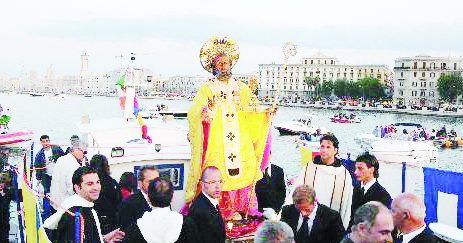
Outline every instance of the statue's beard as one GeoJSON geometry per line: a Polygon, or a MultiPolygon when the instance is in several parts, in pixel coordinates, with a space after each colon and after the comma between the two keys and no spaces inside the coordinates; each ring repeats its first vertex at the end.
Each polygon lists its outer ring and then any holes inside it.
{"type": "Polygon", "coordinates": [[[213,74],[216,78],[221,79],[223,79],[230,78],[232,74],[231,71],[231,70],[227,72],[222,72],[216,69],[213,72],[213,74]]]}

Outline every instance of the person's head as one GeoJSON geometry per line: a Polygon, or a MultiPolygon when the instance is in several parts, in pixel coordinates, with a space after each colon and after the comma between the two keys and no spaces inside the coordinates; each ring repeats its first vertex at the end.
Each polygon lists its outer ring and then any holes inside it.
{"type": "Polygon", "coordinates": [[[391,211],[394,223],[394,226],[404,233],[408,233],[415,230],[426,224],[425,223],[426,209],[424,203],[416,195],[409,193],[404,193],[397,196],[392,202],[391,207],[391,211]]]}
{"type": "Polygon", "coordinates": [[[44,149],[48,149],[50,146],[51,148],[50,139],[48,135],[42,135],[40,138],[40,142],[44,149]]]}
{"type": "Polygon", "coordinates": [[[148,189],[150,181],[154,180],[154,179],[159,177],[159,172],[155,166],[153,165],[145,165],[141,167],[139,172],[138,175],[138,185],[139,187],[143,192],[148,193],[148,189]]]}
{"type": "Polygon", "coordinates": [[[323,136],[320,140],[320,155],[322,162],[326,163],[327,162],[334,161],[334,158],[338,151],[339,147],[339,143],[337,138],[333,135],[328,134],[323,136]]]}
{"type": "Polygon", "coordinates": [[[212,63],[213,67],[213,75],[216,76],[226,76],[231,74],[231,69],[232,65],[231,60],[226,54],[221,54],[219,55],[213,59],[212,63]]]}
{"type": "Polygon", "coordinates": [[[311,186],[304,184],[304,185],[297,186],[292,195],[293,202],[296,208],[300,211],[301,215],[306,216],[310,215],[313,211],[317,203],[316,199],[316,195],[315,191],[311,186]]]}
{"type": "Polygon", "coordinates": [[[90,161],[90,166],[95,169],[100,176],[105,175],[109,175],[110,173],[110,168],[108,163],[108,159],[104,155],[100,154],[94,154],[90,161]]]}
{"type": "Polygon", "coordinates": [[[222,186],[223,182],[222,177],[220,170],[216,167],[212,166],[209,166],[204,169],[201,176],[201,181],[200,179],[201,184],[202,192],[208,196],[216,199],[220,197],[222,190],[222,186]]]}
{"type": "Polygon", "coordinates": [[[124,172],[121,176],[119,182],[119,186],[128,190],[131,192],[133,192],[137,187],[137,180],[133,172],[124,172]]]}
{"type": "Polygon", "coordinates": [[[84,161],[87,153],[86,145],[85,147],[83,144],[81,144],[78,146],[72,147],[70,152],[76,159],[76,160],[80,161],[84,161]]]}
{"type": "Polygon", "coordinates": [[[6,172],[2,172],[1,174],[0,172],[0,190],[3,190],[8,187],[11,181],[10,175],[6,172]]]}
{"type": "Polygon", "coordinates": [[[354,175],[356,176],[357,180],[361,182],[366,183],[370,181],[375,178],[379,178],[379,165],[378,161],[375,156],[372,155],[368,153],[365,153],[356,158],[354,175]]]}
{"type": "Polygon", "coordinates": [[[80,141],[80,139],[78,135],[72,135],[70,139],[71,147],[74,147],[79,145],[80,141]]]}
{"type": "Polygon", "coordinates": [[[88,201],[92,202],[98,199],[100,194],[101,188],[100,180],[97,173],[95,169],[87,166],[82,166],[75,170],[72,179],[73,189],[76,194],[88,201]]]}
{"type": "Polygon", "coordinates": [[[363,205],[357,209],[354,215],[352,229],[351,238],[354,242],[359,243],[381,243],[392,242],[392,238],[391,233],[394,227],[392,217],[388,209],[383,205],[380,202],[372,201],[363,205]]]}
{"type": "Polygon", "coordinates": [[[149,185],[148,191],[148,195],[150,202],[153,207],[158,207],[162,208],[170,206],[170,205],[173,195],[174,192],[172,183],[168,180],[163,178],[156,178],[150,182],[149,185]]]}
{"type": "Polygon", "coordinates": [[[282,221],[276,221],[266,220],[261,224],[257,230],[254,239],[254,243],[294,243],[294,233],[289,225],[282,221]]]}

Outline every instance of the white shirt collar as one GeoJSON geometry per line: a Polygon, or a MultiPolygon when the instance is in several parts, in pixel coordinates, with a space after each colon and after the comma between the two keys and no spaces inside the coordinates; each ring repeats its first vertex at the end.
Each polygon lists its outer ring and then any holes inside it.
{"type": "Polygon", "coordinates": [[[407,243],[409,242],[418,235],[425,230],[426,226],[426,224],[423,225],[423,226],[416,230],[409,233],[403,235],[403,243],[407,243]]]}
{"type": "Polygon", "coordinates": [[[203,194],[204,195],[205,195],[208,200],[212,203],[214,207],[217,207],[218,203],[218,200],[208,196],[206,193],[202,192],[203,194]]]}
{"type": "Polygon", "coordinates": [[[364,192],[366,193],[376,181],[376,178],[374,178],[374,179],[364,185],[363,184],[364,192]]]}
{"type": "MultiPolygon", "coordinates": [[[[313,226],[314,220],[316,216],[316,213],[318,209],[318,203],[316,204],[312,212],[308,215],[309,219],[307,223],[308,224],[309,232],[309,234],[313,226]]],[[[297,230],[299,230],[301,226],[303,221],[303,217],[302,214],[299,214],[299,218],[298,223],[297,230]]]]}
{"type": "Polygon", "coordinates": [[[268,176],[271,177],[271,164],[270,161],[266,169],[267,171],[268,176]]]}
{"type": "Polygon", "coordinates": [[[153,208],[151,204],[149,199],[148,194],[147,194],[143,191],[144,190],[140,188],[140,191],[148,204],[151,208],[153,208]]]}

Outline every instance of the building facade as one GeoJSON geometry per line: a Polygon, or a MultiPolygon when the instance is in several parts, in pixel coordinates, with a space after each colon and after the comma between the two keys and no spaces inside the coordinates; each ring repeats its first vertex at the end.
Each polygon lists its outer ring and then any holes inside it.
{"type": "Polygon", "coordinates": [[[412,57],[404,57],[395,59],[394,74],[394,89],[393,100],[398,104],[424,106],[434,106],[439,104],[439,95],[437,89],[438,78],[442,75],[456,73],[460,74],[463,70],[463,58],[445,57],[434,57],[423,55],[412,57]]]}
{"type": "Polygon", "coordinates": [[[331,80],[334,81],[343,79],[351,81],[357,81],[363,78],[368,77],[377,78],[382,83],[388,86],[391,85],[391,72],[386,65],[350,65],[340,64],[337,58],[333,57],[328,57],[319,52],[313,56],[308,58],[302,58],[300,64],[288,64],[283,71],[283,64],[259,64],[258,81],[259,79],[259,96],[274,96],[278,88],[281,95],[286,96],[296,95],[300,97],[306,96],[310,91],[314,91],[314,87],[309,87],[304,81],[306,77],[317,78],[321,84],[325,81],[331,80]]]}
{"type": "MultiPolygon", "coordinates": [[[[187,95],[191,95],[196,93],[199,88],[201,84],[209,80],[213,76],[205,76],[198,75],[194,76],[175,76],[171,77],[164,82],[161,90],[159,91],[166,92],[177,93],[187,95]]],[[[256,74],[233,74],[234,78],[247,84],[249,84],[249,80],[256,74]]]]}

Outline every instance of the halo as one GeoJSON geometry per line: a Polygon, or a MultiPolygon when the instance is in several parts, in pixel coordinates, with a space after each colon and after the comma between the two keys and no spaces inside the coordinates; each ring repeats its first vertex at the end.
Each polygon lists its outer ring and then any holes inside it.
{"type": "Polygon", "coordinates": [[[213,72],[213,63],[214,59],[221,55],[225,55],[229,57],[231,61],[231,68],[235,65],[239,58],[239,49],[236,43],[231,39],[227,37],[220,38],[218,37],[212,37],[205,42],[200,51],[200,61],[203,68],[207,71],[211,73],[213,72]]]}

